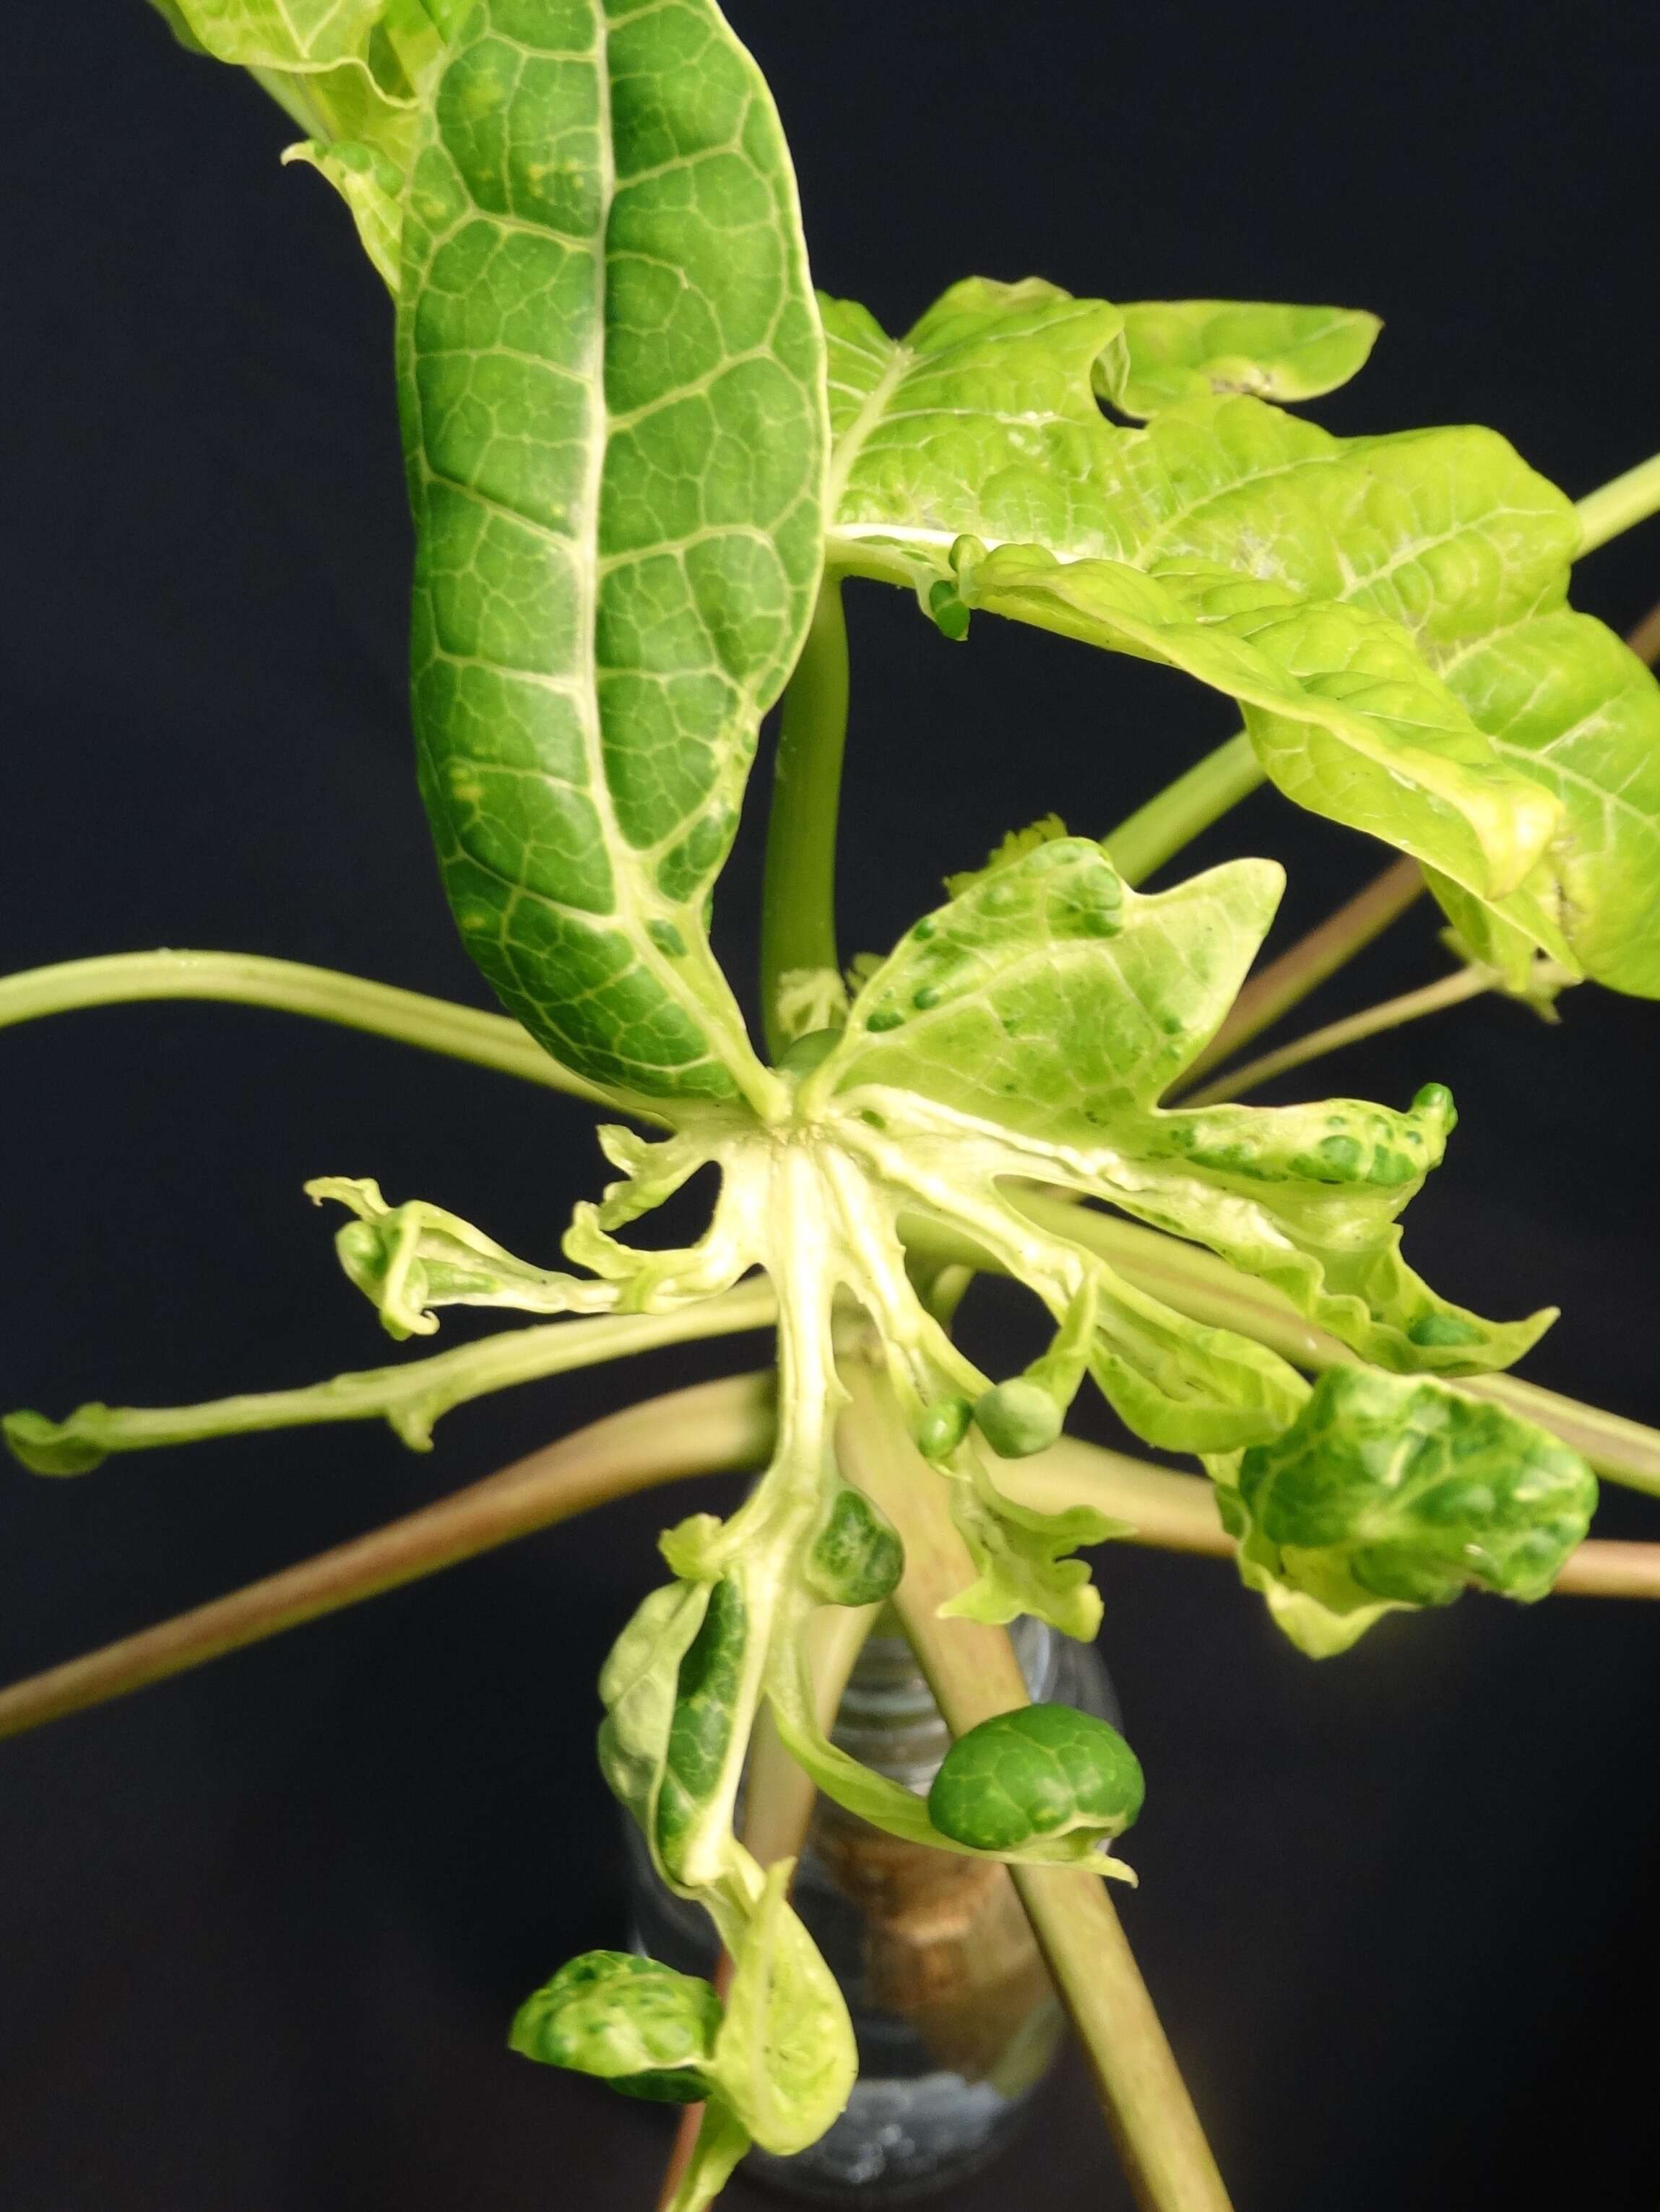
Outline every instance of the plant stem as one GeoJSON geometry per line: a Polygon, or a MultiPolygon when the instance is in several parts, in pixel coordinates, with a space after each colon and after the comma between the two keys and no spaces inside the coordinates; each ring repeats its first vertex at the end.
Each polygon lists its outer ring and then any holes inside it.
{"type": "Polygon", "coordinates": [[[1398,860],[1243,987],[1219,1030],[1172,1091],[1173,1096],[1277,1020],[1335,973],[1414,903],[1426,888],[1419,863],[1409,856],[1398,860]]]}
{"type": "Polygon", "coordinates": [[[437,1503],[232,1594],[0,1690],[0,1737],[11,1736],[127,1693],[481,1554],[602,1504],[669,1480],[764,1465],[775,1433],[774,1378],[769,1371],[708,1382],[638,1405],[608,1417],[437,1503]]]}
{"type": "Polygon", "coordinates": [[[1582,530],[1580,556],[1591,551],[1660,510],[1660,454],[1657,454],[1605,484],[1575,503],[1582,530]]]}
{"type": "Polygon", "coordinates": [[[1383,1002],[1311,1032],[1251,1061],[1191,1093],[1179,1089],[1176,1093],[1190,1107],[1201,1107],[1238,1098],[1280,1074],[1345,1046],[1467,1000],[1493,989],[1499,980],[1495,971],[1472,964],[1418,989],[1383,1002]]]}
{"type": "MultiPolygon", "coordinates": [[[[471,1559],[621,1497],[678,1479],[759,1469],[771,1455],[775,1435],[775,1376],[769,1370],[701,1384],[626,1408],[417,1512],[242,1589],[0,1690],[0,1740],[125,1695],[471,1559]]],[[[1081,1501],[1134,1525],[1125,1542],[1220,1558],[1231,1554],[1209,1483],[1067,1437],[1042,1455],[999,1467],[999,1486],[1034,1510],[1057,1511],[1081,1501]]],[[[1660,1598],[1660,1546],[1590,1539],[1572,1554],[1555,1584],[1556,1594],[1660,1598]]],[[[770,1813],[753,1843],[787,1856],[782,1807],[770,1813]]],[[[862,1613],[838,1607],[833,1625],[850,1635],[868,1632],[862,1613]]],[[[836,1654],[829,1654],[822,1682],[828,1698],[836,1654]]]]}
{"type": "MultiPolygon", "coordinates": [[[[1158,2017],[1102,1881],[1087,1872],[1060,1868],[1014,1868],[1012,1876],[1054,1979],[1083,2045],[1101,2103],[1142,2212],[1229,2212],[1229,2199],[1158,2017]]],[[[948,1516],[941,1480],[916,1454],[877,1376],[850,1361],[845,1376],[852,1401],[841,1425],[849,1474],[890,1516],[905,1544],[906,1571],[893,1601],[939,1709],[955,1735],[1030,1700],[1006,1631],[939,1616],[939,1607],[973,1579],[966,1547],[948,1516]]]]}
{"type": "Polygon", "coordinates": [[[0,1029],[54,1013],[119,1003],[189,1000],[228,1001],[302,1014],[472,1062],[599,1103],[616,1104],[605,1091],[557,1063],[515,1020],[337,971],[264,956],[212,951],[161,950],[87,958],[25,971],[0,979],[0,1029]]]}
{"type": "Polygon", "coordinates": [[[1660,604],[1656,604],[1628,635],[1626,641],[1630,649],[1649,665],[1653,665],[1660,658],[1660,604]]]}
{"type": "Polygon", "coordinates": [[[761,952],[763,1015],[769,1048],[775,1060],[800,1030],[785,1016],[786,979],[822,976],[832,1001],[842,988],[835,916],[836,842],[849,693],[848,641],[839,578],[827,574],[822,582],[811,626],[783,697],[765,856],[761,952]]]}
{"type": "MultiPolygon", "coordinates": [[[[1337,1364],[1359,1364],[1356,1354],[1329,1333],[1304,1319],[1280,1291],[1237,1270],[1204,1249],[1054,1193],[1025,1187],[1012,1191],[1019,1205],[1042,1228],[1101,1255],[1131,1283],[1203,1325],[1231,1329],[1265,1345],[1299,1368],[1316,1373],[1337,1364]]],[[[1599,1474],[1648,1494],[1660,1496],[1660,1431],[1505,1374],[1450,1378],[1451,1388],[1499,1402],[1578,1449],[1599,1474]]],[[[997,1260],[967,1236],[907,1215],[899,1224],[906,1246],[933,1257],[990,1273],[1004,1272],[997,1260]]]]}
{"type": "MultiPolygon", "coordinates": [[[[1082,1504],[1132,1525],[1122,1542],[1216,1558],[1232,1558],[1236,1547],[1221,1523],[1213,1486],[1205,1478],[1178,1474],[1067,1437],[1049,1450],[1027,1460],[999,1464],[998,1487],[1031,1510],[1055,1514],[1082,1504]]],[[[1587,1539],[1569,1556],[1554,1586],[1554,1595],[1660,1599],[1660,1544],[1587,1539]]]]}
{"type": "Polygon", "coordinates": [[[382,1418],[414,1449],[425,1449],[435,1421],[457,1406],[485,1394],[661,1346],[769,1327],[776,1317],[776,1299],[770,1282],[762,1278],[701,1302],[660,1314],[621,1314],[562,1320],[491,1335],[441,1353],[388,1367],[344,1373],[319,1384],[174,1407],[111,1407],[97,1403],[82,1407],[59,1425],[31,1414],[8,1415],[5,1436],[14,1452],[42,1474],[77,1475],[88,1472],[108,1453],[143,1449],[292,1426],[382,1418]]]}
{"type": "Polygon", "coordinates": [[[1266,781],[1248,734],[1241,731],[1158,793],[1102,839],[1121,877],[1134,887],[1266,781]]]}

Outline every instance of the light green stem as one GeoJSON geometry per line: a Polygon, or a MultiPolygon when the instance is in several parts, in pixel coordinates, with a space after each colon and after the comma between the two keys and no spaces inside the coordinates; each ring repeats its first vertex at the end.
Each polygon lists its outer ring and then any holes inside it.
{"type": "Polygon", "coordinates": [[[1353,1042],[1390,1030],[1493,990],[1500,980],[1493,969],[1470,965],[1413,992],[1402,994],[1305,1035],[1229,1073],[1196,1091],[1179,1093],[1187,1106],[1199,1107],[1239,1098],[1278,1075],[1353,1042]]]}
{"type": "MultiPolygon", "coordinates": [[[[1229,2199],[1166,2038],[1102,1881],[1089,1872],[1063,1868],[1018,1868],[1011,1870],[1029,1919],[1084,2050],[1105,2116],[1142,2212],[1230,2212],[1229,2199]]],[[[878,1376],[850,1362],[845,1376],[851,1401],[839,1432],[847,1473],[890,1517],[904,1542],[905,1573],[893,1601],[939,1709],[955,1735],[1028,1702],[1028,1692],[1006,1631],[970,1621],[940,1619],[939,1607],[974,1578],[966,1548],[949,1517],[944,1482],[918,1456],[878,1376]]]]}
{"type": "Polygon", "coordinates": [[[766,848],[761,946],[763,1014],[769,1048],[775,1060],[799,1032],[799,1024],[786,1017],[787,980],[819,976],[832,1003],[841,988],[835,913],[836,842],[849,693],[848,653],[840,580],[825,575],[803,649],[783,697],[766,848]]]}
{"type": "Polygon", "coordinates": [[[1241,731],[1158,793],[1102,840],[1124,882],[1134,887],[1266,781],[1249,735],[1241,731]]]}
{"type": "Polygon", "coordinates": [[[616,1105],[605,1091],[559,1064],[510,1018],[333,970],[254,954],[165,950],[78,959],[0,978],[0,1029],[54,1013],[119,1003],[188,1000],[233,1002],[301,1014],[474,1063],[604,1105],[616,1105]]]}
{"type": "Polygon", "coordinates": [[[497,1334],[423,1359],[339,1376],[320,1384],[284,1391],[244,1395],[184,1407],[139,1408],[88,1404],[56,1425],[28,1413],[8,1415],[4,1425],[8,1443],[36,1472],[55,1474],[86,1474],[108,1454],[168,1446],[222,1436],[357,1419],[384,1418],[407,1444],[424,1449],[435,1420],[458,1405],[496,1390],[664,1346],[769,1327],[776,1316],[776,1300],[769,1281],[761,1279],[670,1313],[610,1316],[560,1321],[497,1334]]]}
{"type": "Polygon", "coordinates": [[[670,1480],[764,1466],[775,1434],[774,1376],[769,1371],[702,1383],[615,1413],[433,1504],[244,1589],[0,1690],[0,1738],[14,1735],[123,1695],[462,1562],[611,1500],[670,1480]]]}
{"type": "Polygon", "coordinates": [[[1590,552],[1660,510],[1660,454],[1657,454],[1597,489],[1575,503],[1582,530],[1580,555],[1590,552]]]}

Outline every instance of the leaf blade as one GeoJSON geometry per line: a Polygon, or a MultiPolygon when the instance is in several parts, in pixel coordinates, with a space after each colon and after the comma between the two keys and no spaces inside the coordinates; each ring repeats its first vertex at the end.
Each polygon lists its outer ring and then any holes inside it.
{"type": "Polygon", "coordinates": [[[731,841],[761,714],[780,690],[806,628],[818,574],[824,433],[821,355],[788,158],[764,84],[709,0],[674,0],[654,9],[569,0],[553,11],[484,0],[448,60],[419,154],[406,217],[400,343],[406,439],[419,536],[413,688],[425,796],[463,938],[504,1001],[535,1034],[617,1093],[696,1102],[765,1088],[733,1003],[708,951],[701,909],[731,841]]]}

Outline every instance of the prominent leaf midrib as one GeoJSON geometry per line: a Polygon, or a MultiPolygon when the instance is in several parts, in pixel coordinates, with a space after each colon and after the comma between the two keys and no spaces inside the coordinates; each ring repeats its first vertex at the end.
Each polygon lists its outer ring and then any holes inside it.
{"type": "MultiPolygon", "coordinates": [[[[873,428],[881,419],[887,402],[918,358],[903,343],[893,341],[891,359],[832,452],[826,488],[825,514],[828,528],[832,529],[851,471],[873,428]]],[[[867,352],[864,357],[873,359],[877,356],[867,352]]]]}
{"type": "MultiPolygon", "coordinates": [[[[595,331],[605,330],[608,270],[606,231],[617,191],[607,24],[601,0],[593,0],[594,46],[581,53],[533,49],[493,29],[492,35],[526,56],[592,64],[599,112],[596,134],[599,222],[593,238],[578,240],[548,226],[481,207],[459,163],[450,158],[469,211],[430,242],[429,266],[447,241],[472,222],[547,237],[581,251],[590,262],[595,331]]],[[[575,703],[587,778],[584,796],[595,810],[607,854],[635,851],[622,832],[606,769],[598,701],[597,625],[599,563],[578,558],[572,562],[575,650],[566,692],[575,703]]],[[[601,912],[558,901],[470,852],[471,864],[502,884],[510,896],[507,913],[524,899],[591,926],[608,921],[625,927],[632,956],[654,976],[670,1000],[688,1012],[704,1042],[704,1059],[718,1058],[711,1011],[687,987],[683,967],[661,954],[645,926],[631,870],[611,868],[611,907],[601,912]]],[[[601,489],[609,424],[605,402],[603,340],[586,387],[591,397],[593,422],[576,510],[581,521],[569,534],[431,466],[430,433],[416,381],[423,429],[416,447],[425,485],[439,484],[486,513],[496,514],[568,552],[588,540],[598,547],[601,489]]],[[[597,985],[569,994],[569,1008],[599,994],[597,985]]],[[[519,680],[529,673],[483,663],[519,680]]],[[[441,644],[435,648],[447,662],[452,658],[441,644]]],[[[583,382],[561,369],[567,381],[583,382]]]]}

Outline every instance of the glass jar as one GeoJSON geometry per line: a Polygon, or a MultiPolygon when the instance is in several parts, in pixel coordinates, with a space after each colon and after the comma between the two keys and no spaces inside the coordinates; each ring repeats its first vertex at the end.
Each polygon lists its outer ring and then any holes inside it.
{"type": "MultiPolygon", "coordinates": [[[[897,2203],[945,2188],[995,2154],[1015,2130],[1058,2052],[1064,2019],[1006,1869],[995,1863],[943,1852],[887,1836],[819,1796],[797,1869],[793,1902],[842,1987],[858,2042],[860,2075],[848,2108],[819,2142],[791,2159],[752,2150],[747,2168],[772,2186],[814,2201],[897,2203]]],[[[884,1620],[862,1650],[841,1704],[833,1740],[853,1756],[925,1796],[952,1738],[906,1640],[884,1620]]],[[[688,1972],[711,1973],[716,1949],[706,1916],[662,1886],[633,1823],[626,1823],[635,1948],[688,1972]]],[[[1070,1704],[1117,1725],[1120,1715],[1104,1668],[1096,1653],[1029,1618],[1014,1624],[1011,1634],[1032,1699],[1070,1704]]]]}

